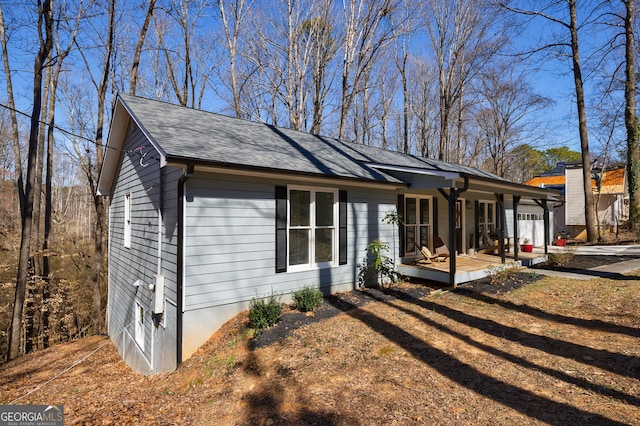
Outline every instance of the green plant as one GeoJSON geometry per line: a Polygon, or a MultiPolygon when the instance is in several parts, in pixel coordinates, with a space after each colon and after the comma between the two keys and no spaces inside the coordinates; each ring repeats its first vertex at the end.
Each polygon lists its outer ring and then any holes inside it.
{"type": "Polygon", "coordinates": [[[321,291],[308,286],[306,286],[301,289],[293,292],[293,298],[296,308],[303,312],[307,312],[312,311],[321,305],[323,301],[323,295],[321,291]]]}
{"type": "Polygon", "coordinates": [[[267,299],[259,299],[253,298],[250,303],[249,318],[249,325],[256,329],[261,329],[270,327],[278,321],[282,311],[282,307],[278,297],[275,294],[271,294],[267,299]]]}
{"type": "Polygon", "coordinates": [[[490,275],[490,280],[492,284],[503,285],[507,283],[514,278],[519,271],[515,262],[508,262],[508,263],[496,265],[490,265],[488,268],[490,275]]]}
{"type": "Polygon", "coordinates": [[[361,287],[366,286],[375,286],[381,283],[386,283],[390,284],[398,281],[399,275],[396,271],[393,259],[383,253],[389,252],[389,244],[378,240],[375,240],[367,245],[367,255],[362,264],[358,265],[359,270],[358,278],[358,282],[361,287]]]}
{"type": "Polygon", "coordinates": [[[529,244],[530,242],[529,238],[527,238],[525,237],[523,241],[523,244],[529,244]]]}

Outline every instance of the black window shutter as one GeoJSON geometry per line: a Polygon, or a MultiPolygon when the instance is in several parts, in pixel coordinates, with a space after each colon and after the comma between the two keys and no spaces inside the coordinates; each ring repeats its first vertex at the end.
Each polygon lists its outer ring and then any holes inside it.
{"type": "Polygon", "coordinates": [[[347,190],[340,190],[339,193],[339,264],[342,265],[347,264],[347,190]]]}
{"type": "Polygon", "coordinates": [[[399,257],[405,257],[405,236],[404,227],[403,223],[405,218],[405,198],[403,194],[399,194],[398,197],[397,207],[397,211],[398,215],[401,219],[398,225],[399,243],[399,257]]]}
{"type": "Polygon", "coordinates": [[[434,196],[432,200],[433,200],[433,237],[434,239],[439,236],[438,235],[438,200],[437,196],[434,196]]]}
{"type": "Polygon", "coordinates": [[[287,186],[276,186],[275,190],[276,206],[276,273],[285,272],[287,271],[287,186]]]}

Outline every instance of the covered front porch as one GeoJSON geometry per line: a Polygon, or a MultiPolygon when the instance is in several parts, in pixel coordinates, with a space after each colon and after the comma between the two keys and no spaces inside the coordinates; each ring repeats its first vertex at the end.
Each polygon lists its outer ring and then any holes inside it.
{"type": "MultiPolygon", "coordinates": [[[[483,278],[488,276],[496,272],[496,268],[503,267],[511,267],[530,266],[547,260],[547,255],[543,253],[519,253],[517,262],[513,254],[505,254],[505,263],[503,263],[501,256],[493,254],[479,253],[480,254],[469,255],[465,254],[456,256],[454,279],[453,285],[459,284],[483,278]]],[[[450,279],[450,271],[451,263],[449,258],[443,262],[435,261],[431,263],[427,263],[415,261],[411,262],[407,260],[397,266],[397,271],[401,274],[405,276],[441,282],[448,282],[450,279]]]]}
{"type": "Polygon", "coordinates": [[[398,272],[406,276],[428,279],[453,285],[485,277],[498,267],[529,265],[546,260],[546,255],[550,242],[551,213],[555,204],[562,202],[561,194],[547,189],[528,186],[511,182],[501,177],[460,165],[429,164],[425,161],[420,167],[380,165],[373,166],[408,184],[407,188],[398,191],[397,211],[385,220],[389,223],[397,224],[398,242],[396,256],[398,272]],[[532,247],[527,238],[520,242],[518,208],[521,203],[538,206],[542,211],[544,238],[538,249],[542,249],[543,253],[524,253],[532,247]],[[446,262],[426,264],[417,262],[421,257],[422,250],[440,253],[444,249],[449,257],[446,262]]]}

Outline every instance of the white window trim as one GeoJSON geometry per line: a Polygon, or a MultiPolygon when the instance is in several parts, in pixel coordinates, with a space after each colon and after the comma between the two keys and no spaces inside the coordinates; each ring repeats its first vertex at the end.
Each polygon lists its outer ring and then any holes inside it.
{"type": "Polygon", "coordinates": [[[131,248],[131,193],[126,193],[124,196],[124,227],[123,244],[125,248],[131,248]]]}
{"type": "MultiPolygon", "coordinates": [[[[287,272],[296,272],[323,269],[337,267],[339,263],[338,258],[339,238],[338,234],[339,226],[339,190],[336,188],[294,185],[287,185],[287,192],[287,272]],[[310,203],[310,226],[308,227],[311,231],[311,235],[309,239],[309,263],[296,265],[290,265],[289,260],[290,259],[289,252],[291,245],[289,239],[291,226],[290,225],[290,194],[292,190],[307,191],[311,192],[310,203]],[[333,227],[315,227],[315,196],[316,192],[320,192],[333,193],[334,197],[333,214],[333,227]],[[333,233],[332,262],[327,262],[315,263],[315,229],[324,229],[326,228],[333,228],[333,233]]],[[[292,229],[303,229],[303,227],[295,227],[292,229]]]]}
{"type": "MultiPolygon", "coordinates": [[[[427,237],[429,248],[434,249],[431,246],[434,232],[433,227],[434,215],[438,213],[434,211],[433,204],[433,196],[429,195],[405,194],[404,203],[405,218],[402,218],[403,222],[407,216],[407,198],[416,198],[416,224],[404,224],[403,229],[405,241],[405,247],[406,245],[406,226],[416,226],[416,231],[415,237],[418,241],[419,239],[420,226],[428,226],[429,234],[427,237]],[[429,224],[424,224],[420,222],[420,200],[429,200],[429,224]]],[[[405,249],[405,254],[410,255],[419,253],[415,245],[411,251],[405,249]]]]}
{"type": "Polygon", "coordinates": [[[137,299],[134,303],[134,310],[135,314],[134,323],[134,337],[136,342],[144,353],[144,309],[141,303],[137,299]]]}

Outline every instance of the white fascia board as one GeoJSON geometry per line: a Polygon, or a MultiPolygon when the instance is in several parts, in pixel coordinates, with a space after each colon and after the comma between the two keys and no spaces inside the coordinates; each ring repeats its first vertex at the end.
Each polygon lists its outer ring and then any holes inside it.
{"type": "Polygon", "coordinates": [[[127,127],[129,115],[121,103],[119,99],[117,99],[106,145],[104,156],[97,187],[97,194],[105,196],[110,195],[114,177],[117,167],[123,142],[127,127]]]}
{"type": "Polygon", "coordinates": [[[145,136],[148,141],[158,153],[160,156],[160,164],[162,168],[167,163],[166,158],[166,153],[155,140],[151,134],[148,131],[141,123],[138,119],[124,102],[122,100],[122,104],[127,111],[129,115],[136,125],[145,136]]]}
{"type": "Polygon", "coordinates": [[[110,195],[121,152],[128,127],[129,119],[133,120],[154,148],[160,155],[160,164],[162,168],[166,163],[166,155],[164,152],[147,131],[140,123],[119,96],[115,103],[114,113],[105,149],[105,153],[98,182],[97,190],[97,194],[105,196],[110,195]]]}

